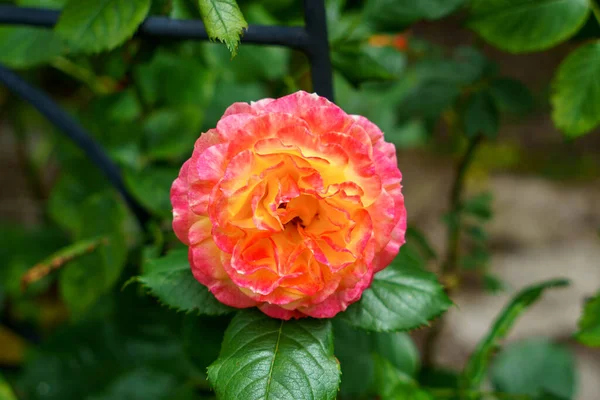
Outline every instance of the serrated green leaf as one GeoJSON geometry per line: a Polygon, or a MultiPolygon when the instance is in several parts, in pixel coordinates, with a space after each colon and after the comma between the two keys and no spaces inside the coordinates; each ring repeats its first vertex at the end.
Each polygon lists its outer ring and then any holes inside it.
{"type": "Polygon", "coordinates": [[[125,182],[133,195],[144,207],[156,215],[165,217],[171,215],[172,211],[172,207],[169,195],[169,189],[176,178],[178,174],[178,170],[173,168],[149,166],[140,171],[128,171],[124,174],[125,182]]]}
{"type": "Polygon", "coordinates": [[[433,273],[426,271],[418,264],[403,256],[403,251],[401,247],[400,254],[388,267],[376,274],[370,288],[364,291],[360,301],[350,306],[340,317],[353,326],[368,330],[381,332],[386,331],[404,331],[417,328],[428,324],[428,321],[438,316],[447,310],[452,303],[449,299],[433,273]]]}
{"type": "Polygon", "coordinates": [[[164,257],[148,261],[144,266],[144,273],[136,279],[149,289],[163,304],[181,311],[210,315],[218,315],[230,313],[233,309],[219,302],[205,286],[200,283],[193,277],[188,260],[188,254],[186,250],[176,250],[164,257]]]}
{"type": "Polygon", "coordinates": [[[0,27],[0,62],[12,68],[26,68],[50,62],[55,58],[59,56],[66,50],[63,41],[57,34],[50,30],[46,29],[31,27],[0,27]]]}
{"type": "Polygon", "coordinates": [[[333,355],[333,336],[331,322],[327,320],[307,319],[285,321],[273,319],[255,310],[239,312],[234,318],[226,331],[219,359],[208,368],[209,380],[214,387],[218,398],[224,400],[247,399],[314,399],[331,400],[336,398],[340,379],[339,365],[333,355]]]}
{"type": "Polygon", "coordinates": [[[579,331],[576,335],[576,339],[581,343],[588,346],[600,347],[600,291],[595,296],[587,301],[582,315],[579,321],[579,331]]]}
{"type": "Polygon", "coordinates": [[[497,136],[499,125],[499,117],[497,109],[490,94],[485,91],[480,91],[471,96],[467,104],[464,117],[465,131],[468,138],[473,138],[481,134],[493,139],[497,136]]]}
{"type": "Polygon", "coordinates": [[[500,340],[506,336],[516,320],[526,309],[539,299],[542,294],[546,289],[558,287],[563,287],[568,285],[568,281],[558,279],[544,282],[536,285],[530,286],[520,291],[499,315],[488,333],[478,345],[475,350],[471,355],[463,372],[462,377],[462,383],[463,389],[470,390],[478,390],[487,372],[488,367],[492,354],[496,349],[500,340]]]}
{"type": "Polygon", "coordinates": [[[87,254],[72,262],[60,271],[59,288],[63,299],[71,312],[73,318],[78,319],[85,316],[85,311],[91,306],[104,294],[115,285],[124,267],[127,256],[125,229],[125,222],[127,211],[124,205],[109,192],[108,193],[90,196],[79,208],[78,224],[76,225],[75,235],[76,239],[80,240],[102,236],[106,237],[106,244],[93,253],[87,254]]]}
{"type": "Polygon", "coordinates": [[[507,51],[517,53],[543,50],[552,47],[569,38],[584,24],[589,14],[588,0],[540,0],[536,1],[524,0],[471,0],[471,14],[468,26],[493,45],[507,51]]]}
{"type": "Polygon", "coordinates": [[[3,400],[17,400],[17,398],[12,389],[1,373],[0,374],[0,399],[3,400]]]}
{"type": "Polygon", "coordinates": [[[595,41],[584,45],[575,50],[561,63],[553,80],[553,93],[551,100],[553,107],[552,117],[555,124],[560,129],[570,138],[578,137],[590,131],[600,123],[600,41],[595,41]]]}
{"type": "Polygon", "coordinates": [[[55,30],[67,43],[73,52],[95,53],[115,48],[133,35],[150,10],[151,0],[69,0],[61,14],[55,30]]]}
{"type": "Polygon", "coordinates": [[[554,395],[559,398],[572,399],[576,389],[575,364],[573,356],[567,348],[560,346],[542,338],[533,338],[506,346],[496,357],[492,365],[490,372],[491,381],[496,391],[509,394],[530,395],[537,399],[546,393],[554,395]]]}
{"type": "Polygon", "coordinates": [[[240,37],[243,33],[244,29],[247,29],[248,25],[244,17],[235,0],[197,0],[201,16],[209,36],[212,40],[218,40],[225,43],[233,56],[235,56],[240,41],[240,37]]]}

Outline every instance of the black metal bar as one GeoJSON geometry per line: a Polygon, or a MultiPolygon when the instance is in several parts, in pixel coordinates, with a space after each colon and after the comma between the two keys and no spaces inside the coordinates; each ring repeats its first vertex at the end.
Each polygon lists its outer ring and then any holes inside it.
{"type": "Polygon", "coordinates": [[[0,64],[0,81],[10,90],[32,105],[80,148],[95,165],[99,168],[109,181],[120,193],[142,226],[148,221],[149,215],[130,194],[125,185],[118,167],[106,154],[100,145],[68,114],[55,102],[44,93],[28,84],[15,73],[0,64]]]}
{"type": "MultiPolygon", "coordinates": [[[[162,37],[176,39],[208,40],[208,35],[202,22],[197,20],[179,20],[166,17],[149,17],[139,26],[138,35],[145,37],[162,37]]],[[[241,39],[242,43],[284,46],[306,51],[309,44],[309,36],[303,27],[291,27],[250,25],[241,39]]],[[[57,22],[61,12],[55,10],[0,5],[0,24],[25,25],[52,28],[57,22]]]]}
{"type": "Polygon", "coordinates": [[[332,101],[334,100],[333,85],[333,75],[327,30],[327,25],[324,0],[304,0],[304,7],[306,30],[309,37],[309,42],[306,51],[310,61],[311,67],[311,74],[313,86],[313,90],[318,94],[327,98],[332,101]]]}

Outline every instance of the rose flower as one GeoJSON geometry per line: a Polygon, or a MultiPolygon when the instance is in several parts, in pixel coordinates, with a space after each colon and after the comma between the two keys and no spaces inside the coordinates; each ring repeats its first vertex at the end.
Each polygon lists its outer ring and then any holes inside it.
{"type": "Polygon", "coordinates": [[[395,147],[384,141],[382,132],[366,118],[348,114],[323,97],[301,91],[278,99],[266,99],[250,103],[235,103],[228,108],[216,127],[202,134],[195,144],[191,158],[185,162],[171,190],[174,220],[173,227],[178,238],[189,247],[189,260],[194,277],[209,289],[220,302],[236,308],[257,307],[271,317],[285,319],[307,317],[330,318],[360,299],[362,292],[370,286],[374,274],[387,266],[397,254],[404,241],[406,217],[395,147]]]}

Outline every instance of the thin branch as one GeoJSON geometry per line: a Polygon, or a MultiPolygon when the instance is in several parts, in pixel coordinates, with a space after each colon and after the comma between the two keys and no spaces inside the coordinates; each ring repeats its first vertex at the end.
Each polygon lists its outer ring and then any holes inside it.
{"type": "MultiPolygon", "coordinates": [[[[446,290],[449,295],[457,285],[458,279],[457,273],[460,249],[461,233],[461,220],[460,211],[462,206],[461,201],[461,197],[464,189],[467,172],[472,163],[477,149],[482,139],[482,135],[478,135],[474,138],[470,139],[467,149],[457,167],[456,173],[450,194],[449,207],[449,216],[450,220],[447,225],[447,235],[448,241],[446,253],[440,269],[441,278],[446,285],[446,290]]],[[[423,355],[424,365],[433,365],[433,357],[435,344],[444,324],[444,318],[442,315],[432,326],[425,339],[423,355]]]]}

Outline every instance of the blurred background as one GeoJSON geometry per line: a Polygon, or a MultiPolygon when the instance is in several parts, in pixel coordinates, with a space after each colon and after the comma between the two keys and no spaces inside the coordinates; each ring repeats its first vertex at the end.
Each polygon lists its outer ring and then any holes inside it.
{"type": "MultiPolygon", "coordinates": [[[[451,290],[456,306],[448,312],[433,347],[433,361],[449,370],[459,370],[512,294],[531,283],[555,277],[570,278],[571,286],[549,293],[520,319],[508,339],[517,354],[528,338],[548,338],[566,352],[564,365],[575,365],[573,382],[564,383],[567,399],[596,400],[600,395],[600,350],[583,346],[572,339],[585,301],[600,289],[600,133],[598,129],[578,138],[568,138],[552,124],[550,98],[555,71],[568,54],[589,39],[600,35],[598,22],[592,15],[570,40],[544,51],[514,55],[491,47],[466,25],[468,11],[461,5],[429,17],[404,6],[405,1],[330,0],[327,7],[336,103],[349,113],[362,114],[377,124],[397,147],[410,226],[428,242],[434,254],[428,266],[437,272],[448,246],[448,220],[457,167],[475,135],[482,135],[466,173],[462,193],[476,211],[463,244],[459,270],[440,277],[451,290]]],[[[300,89],[312,91],[308,61],[303,54],[289,49],[241,44],[235,57],[220,43],[133,38],[112,50],[90,55],[68,49],[49,29],[0,27],[0,61],[40,87],[80,121],[108,151],[124,173],[127,187],[153,216],[151,234],[163,246],[171,240],[169,187],[200,133],[212,128],[230,103],[284,95],[300,89]]],[[[63,270],[36,279],[24,290],[21,276],[60,249],[86,236],[86,215],[103,216],[104,209],[90,206],[89,195],[105,196],[110,186],[84,155],[30,106],[0,86],[0,357],[0,366],[23,398],[85,398],[75,389],[60,389],[60,380],[73,375],[47,374],[49,370],[59,371],[63,349],[28,364],[38,345],[73,321],[100,320],[117,296],[123,279],[136,273],[135,262],[153,250],[139,245],[144,239],[129,214],[119,220],[129,248],[128,263],[112,277],[94,275],[94,279],[107,281],[102,290],[75,289],[87,275],[86,270],[65,279],[63,270]]],[[[248,24],[303,25],[302,5],[292,0],[239,1],[248,24]]],[[[180,18],[200,18],[186,1],[155,0],[149,13],[180,18]]],[[[65,0],[26,0],[2,3],[61,9],[65,0]]],[[[79,367],[99,361],[91,343],[78,357],[79,367]]],[[[428,328],[411,333],[419,349],[427,346],[428,328]]],[[[519,362],[545,363],[532,357],[519,362]]],[[[119,397],[105,392],[102,399],[119,397]]]]}

